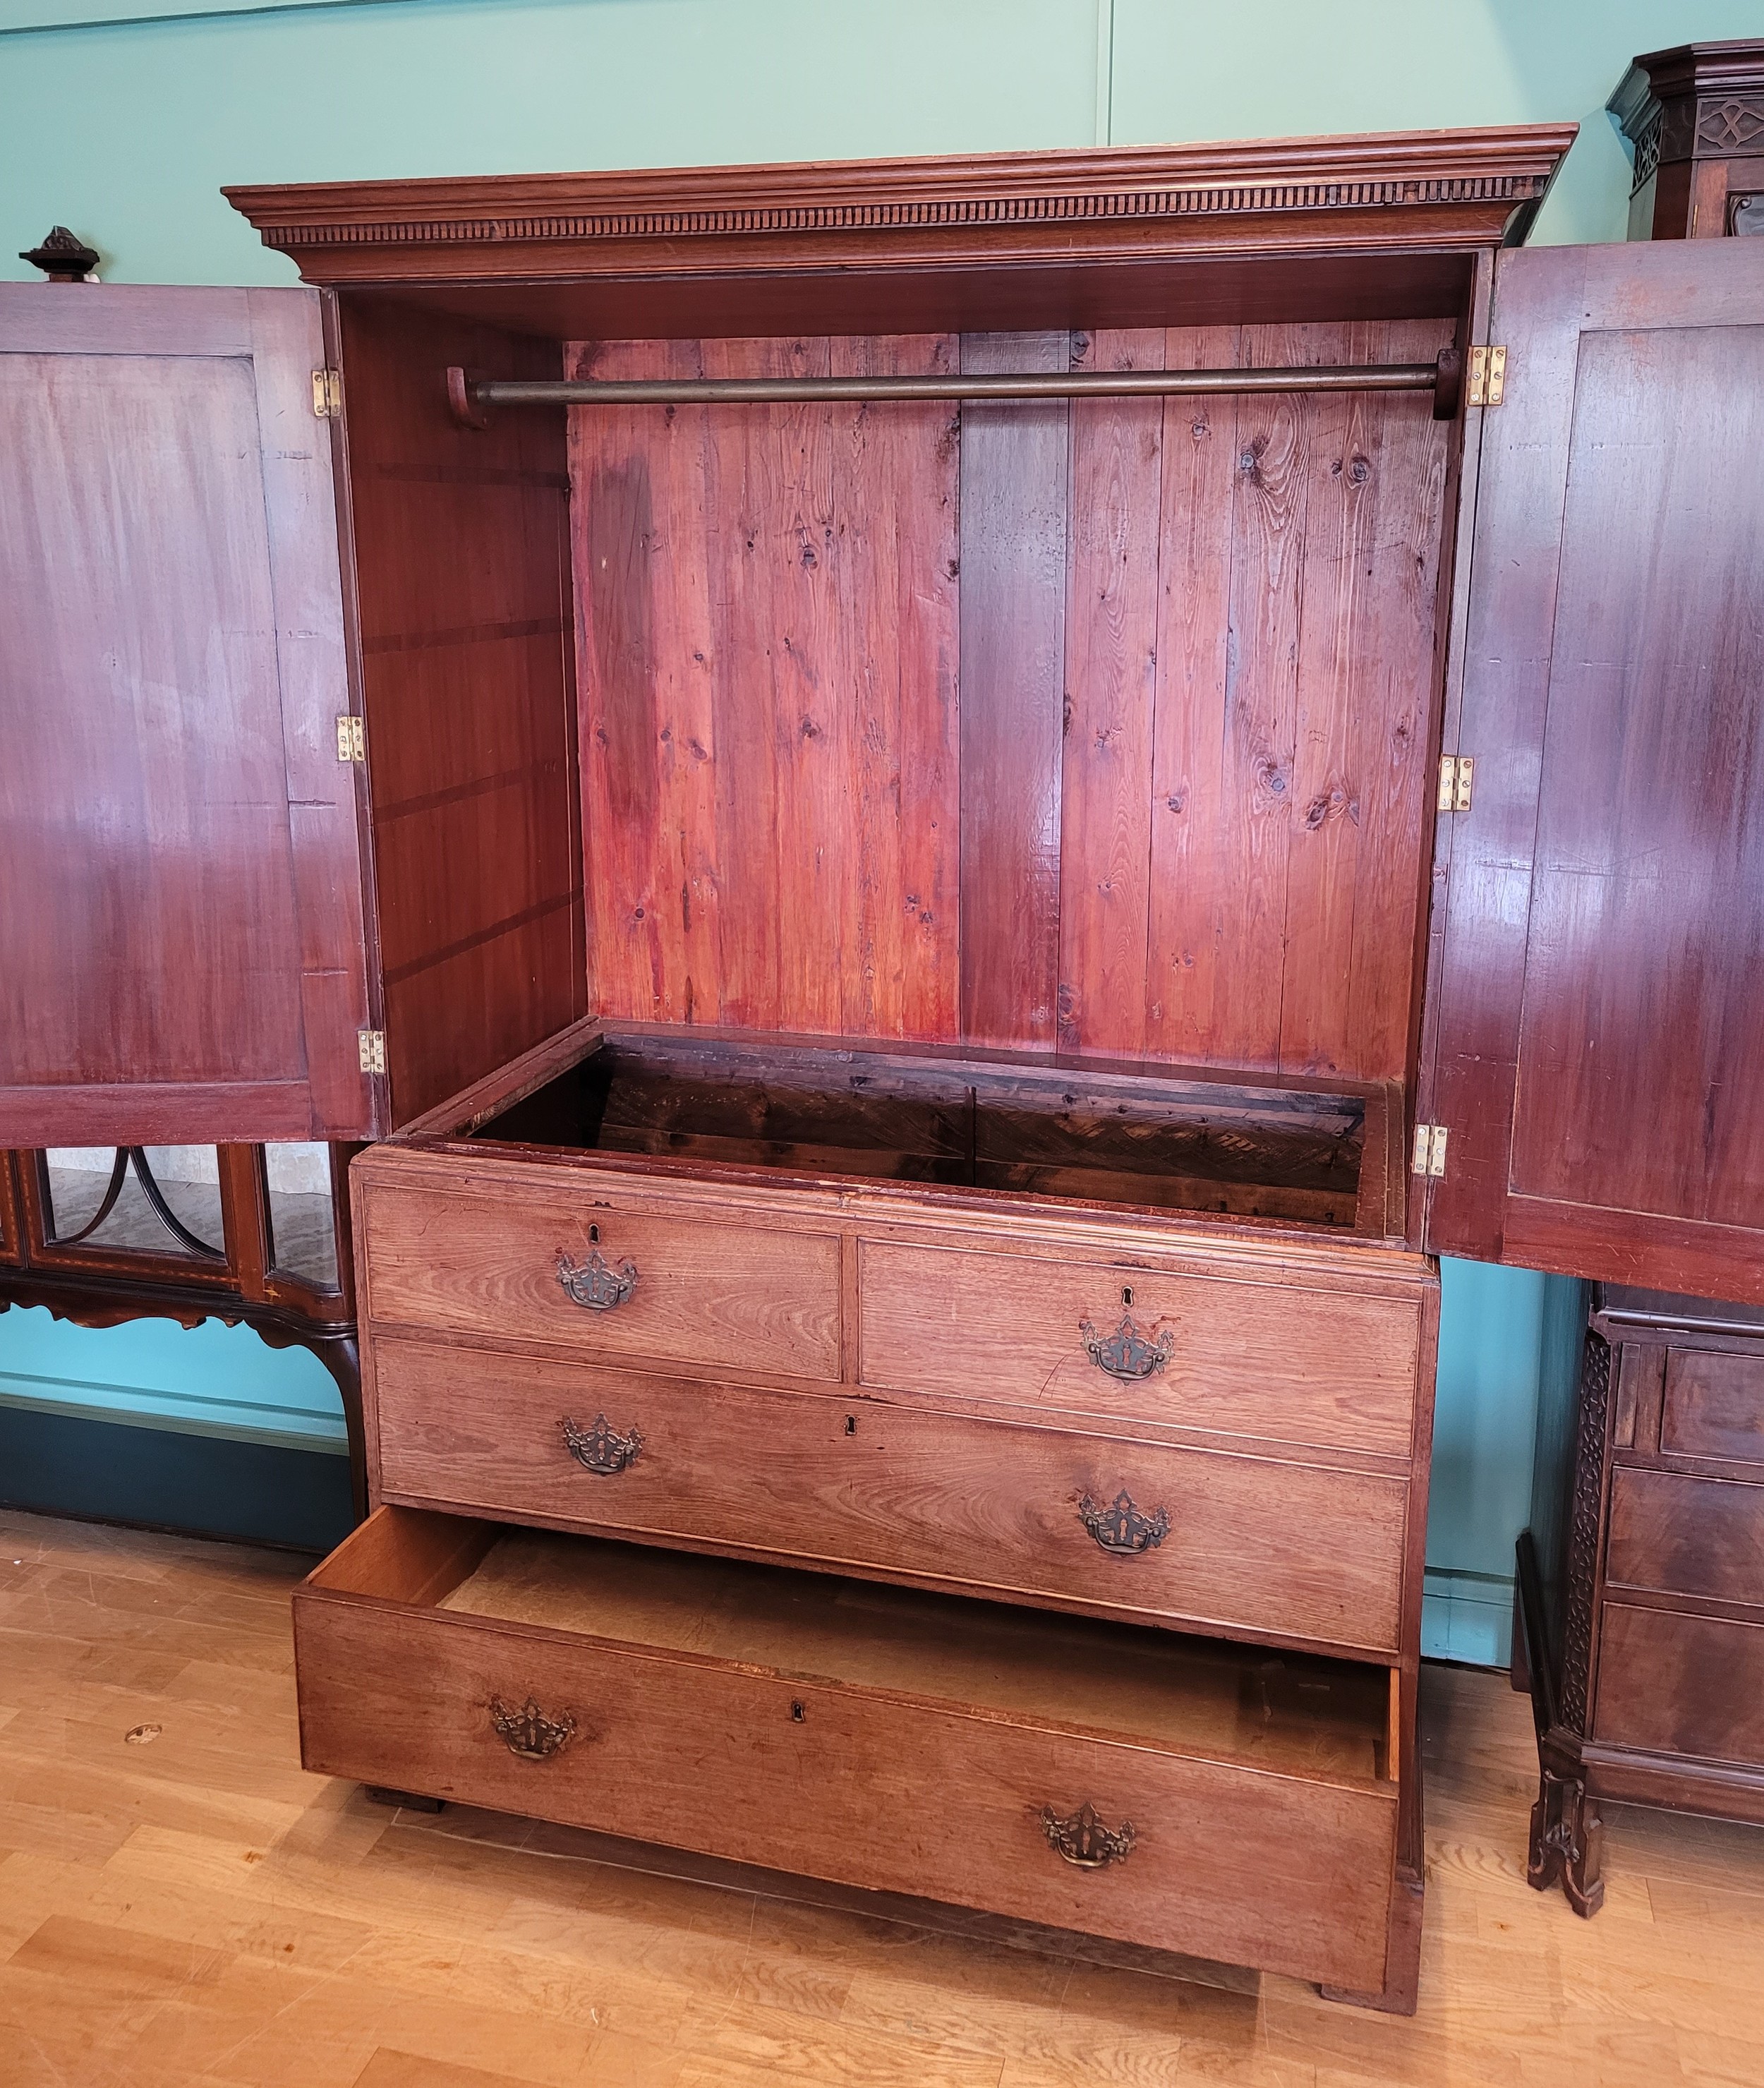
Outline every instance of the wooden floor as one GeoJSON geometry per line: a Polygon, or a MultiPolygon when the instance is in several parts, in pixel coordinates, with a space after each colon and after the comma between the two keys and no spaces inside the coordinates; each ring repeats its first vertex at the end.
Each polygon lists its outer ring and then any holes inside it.
{"type": "Polygon", "coordinates": [[[298,1769],[286,1595],[300,1562],[263,1552],[0,1513],[0,2082],[5,2087],[507,2088],[507,2084],[999,2088],[1210,2082],[1333,2088],[1356,2085],[1764,2084],[1764,1832],[1614,1810],[1608,1822],[1606,1909],[1590,1924],[1523,1883],[1523,1840],[1534,1774],[1526,1709],[1497,1675],[1436,1668],[1427,1673],[1428,1894],[1419,2016],[1407,2022],[1329,2005],[1296,1983],[1161,1960],[1157,1970],[1099,1963],[1072,1938],[1032,1949],[1021,1939],[793,1902],[761,1890],[655,1873],[623,1846],[482,1813],[395,1814],[298,1769]]]}

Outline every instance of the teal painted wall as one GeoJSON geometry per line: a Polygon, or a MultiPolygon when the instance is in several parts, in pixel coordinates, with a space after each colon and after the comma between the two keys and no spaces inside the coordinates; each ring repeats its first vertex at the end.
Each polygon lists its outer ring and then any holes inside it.
{"type": "Polygon", "coordinates": [[[187,1332],[171,1320],[145,1320],[114,1329],[85,1329],[56,1321],[46,1308],[14,1308],[0,1316],[0,1406],[28,1406],[72,1416],[122,1421],[190,1434],[220,1436],[347,1457],[347,1440],[339,1393],[327,1370],[309,1350],[273,1350],[250,1329],[209,1320],[187,1332]]]}
{"type": "Polygon", "coordinates": [[[216,193],[222,183],[1056,146],[1573,118],[1586,126],[1538,230],[1548,240],[1621,237],[1628,182],[1623,149],[1602,107],[1633,53],[1677,41],[1757,33],[1759,0],[1467,0],[1428,7],[1408,0],[417,0],[205,15],[202,0],[155,11],[175,19],[44,29],[46,15],[139,14],[152,0],[0,0],[0,273],[30,274],[13,256],[58,220],[81,232],[109,256],[111,280],[291,282],[292,265],[266,252],[216,193]]]}
{"type": "MultiPolygon", "coordinates": [[[[1458,0],[1449,8],[1401,0],[1244,0],[1201,6],[1175,0],[396,0],[239,11],[240,0],[0,0],[0,277],[32,275],[13,255],[62,221],[101,249],[109,280],[268,284],[295,280],[216,194],[227,183],[1147,142],[1573,118],[1584,127],[1534,236],[1555,241],[1621,238],[1627,208],[1628,162],[1603,104],[1637,50],[1758,32],[1760,0],[1458,0]]],[[[1504,1660],[1513,1538],[1527,1513],[1535,1400],[1544,1373],[1572,1368],[1578,1287],[1522,1273],[1447,1264],[1429,1548],[1428,1649],[1461,1658],[1504,1660]]],[[[280,1431],[337,1414],[328,1379],[302,1352],[272,1353],[243,1331],[145,1326],[91,1333],[17,1311],[0,1316],[1,1397],[76,1399],[179,1425],[280,1431]]]]}

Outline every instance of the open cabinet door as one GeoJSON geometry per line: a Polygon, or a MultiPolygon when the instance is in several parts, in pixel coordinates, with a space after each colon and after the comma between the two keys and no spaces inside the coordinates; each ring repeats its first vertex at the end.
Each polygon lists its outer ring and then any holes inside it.
{"type": "Polygon", "coordinates": [[[1431,1119],[1447,1131],[1444,1175],[1431,1182],[1424,1237],[1432,1250],[1704,1295],[1764,1300],[1764,240],[1516,250],[1498,259],[1489,339],[1506,347],[1505,399],[1484,417],[1458,751],[1475,761],[1471,807],[1451,817],[1431,1119]]]}
{"type": "Polygon", "coordinates": [[[314,370],[327,365],[319,293],[41,285],[0,289],[0,1146],[238,1142],[366,1137],[380,1128],[358,1033],[370,1028],[356,762],[340,759],[338,714],[350,712],[331,427],[315,411],[314,370]]]}

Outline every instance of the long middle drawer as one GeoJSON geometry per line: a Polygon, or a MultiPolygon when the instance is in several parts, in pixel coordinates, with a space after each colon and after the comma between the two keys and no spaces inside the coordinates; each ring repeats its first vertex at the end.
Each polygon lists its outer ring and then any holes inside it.
{"type": "Polygon", "coordinates": [[[1244,1633],[1377,1656],[1398,1650],[1408,1487],[1400,1478],[1294,1458],[1201,1450],[1037,1423],[949,1414],[851,1393],[774,1392],[519,1357],[383,1334],[374,1344],[382,1496],[409,1505],[437,1505],[940,1585],[1220,1633],[1244,1633]]]}

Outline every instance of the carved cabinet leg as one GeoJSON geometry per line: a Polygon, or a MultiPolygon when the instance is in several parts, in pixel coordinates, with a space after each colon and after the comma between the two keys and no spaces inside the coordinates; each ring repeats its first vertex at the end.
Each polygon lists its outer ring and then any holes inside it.
{"type": "Polygon", "coordinates": [[[1565,1777],[1547,1768],[1542,1771],[1539,1795],[1532,1810],[1527,1878],[1533,1888],[1544,1891],[1559,1880],[1570,1906],[1582,1917],[1591,1917],[1603,1904],[1603,1886],[1599,1868],[1602,1850],[1602,1821],[1582,1780],[1565,1777]]]}

